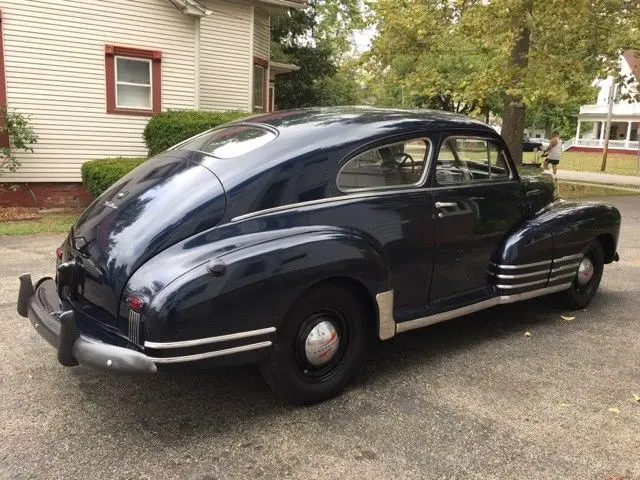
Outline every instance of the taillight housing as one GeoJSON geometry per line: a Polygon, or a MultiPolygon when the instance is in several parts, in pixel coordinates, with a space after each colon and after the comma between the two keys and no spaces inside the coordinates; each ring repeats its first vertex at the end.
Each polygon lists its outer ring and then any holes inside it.
{"type": "Polygon", "coordinates": [[[126,302],[129,307],[132,310],[139,313],[143,313],[146,306],[146,301],[143,297],[135,295],[130,295],[126,298],[126,302]]]}
{"type": "Polygon", "coordinates": [[[56,250],[56,257],[58,260],[62,260],[63,256],[63,251],[62,247],[58,247],[56,250]]]}

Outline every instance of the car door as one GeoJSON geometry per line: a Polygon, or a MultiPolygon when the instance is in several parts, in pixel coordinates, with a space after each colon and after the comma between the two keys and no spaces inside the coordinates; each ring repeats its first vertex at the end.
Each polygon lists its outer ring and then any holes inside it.
{"type": "Polygon", "coordinates": [[[515,171],[510,164],[503,143],[489,136],[465,135],[442,135],[436,159],[432,193],[436,212],[436,241],[433,275],[430,290],[429,301],[432,308],[447,308],[470,303],[492,294],[486,272],[490,259],[509,231],[519,223],[523,216],[521,187],[515,171]]]}

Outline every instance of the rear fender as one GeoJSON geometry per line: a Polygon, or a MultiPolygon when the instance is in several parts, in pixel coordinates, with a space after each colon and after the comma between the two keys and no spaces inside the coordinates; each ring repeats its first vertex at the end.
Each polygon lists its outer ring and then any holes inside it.
{"type": "MultiPolygon", "coordinates": [[[[336,227],[315,227],[265,232],[260,241],[247,242],[242,236],[234,238],[235,248],[222,249],[216,244],[210,245],[206,263],[200,263],[176,278],[154,294],[146,314],[145,329],[147,340],[165,342],[209,337],[272,327],[278,328],[292,303],[308,288],[321,281],[338,277],[356,281],[367,290],[373,300],[377,292],[389,290],[389,274],[386,262],[379,246],[368,237],[354,230],[336,227]]],[[[204,255],[198,254],[198,258],[204,259],[204,255]]]]}

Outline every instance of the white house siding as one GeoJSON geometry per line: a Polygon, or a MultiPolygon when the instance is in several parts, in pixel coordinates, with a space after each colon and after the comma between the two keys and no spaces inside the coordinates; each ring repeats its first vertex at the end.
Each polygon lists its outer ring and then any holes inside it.
{"type": "Polygon", "coordinates": [[[253,55],[268,61],[270,57],[270,17],[268,12],[256,8],[254,19],[253,55]]]}
{"type": "Polygon", "coordinates": [[[209,16],[201,19],[200,36],[200,108],[216,110],[248,110],[250,101],[251,59],[251,45],[249,41],[251,30],[251,6],[247,3],[214,0],[206,3],[213,13],[209,16]]]}
{"type": "Polygon", "coordinates": [[[87,160],[121,155],[132,156],[145,156],[147,152],[141,135],[149,117],[106,114],[104,44],[114,44],[162,51],[162,109],[194,107],[194,19],[179,12],[166,0],[3,0],[2,5],[5,61],[8,107],[29,115],[40,139],[33,154],[19,154],[23,167],[15,174],[5,177],[4,181],[35,181],[65,182],[81,180],[80,165],[87,160]]]}

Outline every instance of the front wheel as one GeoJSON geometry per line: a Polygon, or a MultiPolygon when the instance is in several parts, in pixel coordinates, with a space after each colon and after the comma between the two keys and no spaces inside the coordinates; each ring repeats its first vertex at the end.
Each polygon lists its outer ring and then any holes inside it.
{"type": "Polygon", "coordinates": [[[310,404],[335,396],[342,390],[357,370],[363,359],[373,332],[368,316],[369,310],[363,300],[350,289],[342,284],[325,284],[307,292],[295,302],[284,320],[268,360],[260,365],[262,376],[272,390],[287,401],[296,404],[310,404]]]}
{"type": "Polygon", "coordinates": [[[591,302],[597,291],[602,277],[604,266],[604,253],[601,245],[597,240],[593,240],[587,247],[571,286],[564,294],[565,302],[570,309],[580,309],[584,308],[591,302]]]}

